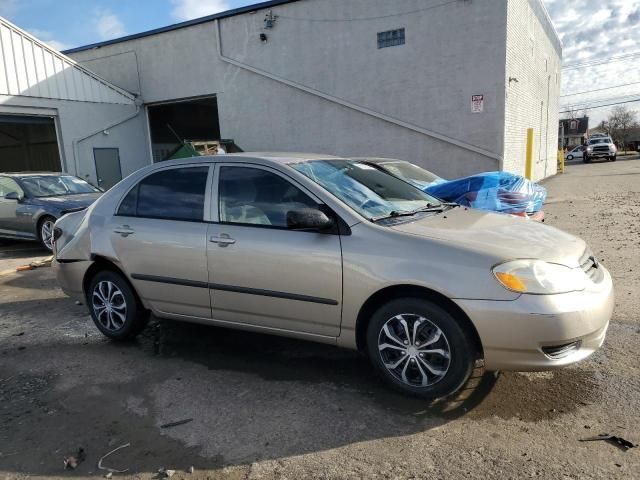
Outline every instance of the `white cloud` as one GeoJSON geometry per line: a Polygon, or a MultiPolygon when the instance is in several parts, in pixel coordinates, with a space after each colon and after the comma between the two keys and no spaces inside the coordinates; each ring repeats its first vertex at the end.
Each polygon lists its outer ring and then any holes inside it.
{"type": "MultiPolygon", "coordinates": [[[[565,0],[543,0],[563,42],[563,65],[602,60],[640,52],[640,2],[629,0],[583,0],[579,3],[565,0]]],[[[563,70],[562,95],[617,86],[631,83],[640,82],[640,55],[596,66],[563,70]]],[[[625,100],[626,96],[640,96],[640,83],[581,95],[565,96],[561,98],[561,105],[575,105],[580,110],[586,105],[612,103],[625,100]]],[[[587,111],[591,119],[590,123],[593,127],[608,115],[610,108],[594,108],[587,111]]],[[[626,105],[632,109],[640,109],[640,103],[631,103],[626,105]]]]}
{"type": "Polygon", "coordinates": [[[71,45],[61,41],[54,39],[52,33],[48,31],[34,28],[25,28],[28,32],[42,42],[46,44],[52,48],[59,51],[65,50],[71,48],[71,45]]]}
{"type": "Polygon", "coordinates": [[[94,22],[95,27],[100,39],[105,40],[116,38],[126,35],[126,31],[123,23],[117,16],[110,11],[105,9],[102,9],[97,12],[97,17],[94,22]]]}
{"type": "Polygon", "coordinates": [[[227,0],[171,0],[172,6],[173,4],[172,15],[176,20],[184,21],[205,16],[210,15],[224,11],[229,10],[230,6],[227,0]]]}

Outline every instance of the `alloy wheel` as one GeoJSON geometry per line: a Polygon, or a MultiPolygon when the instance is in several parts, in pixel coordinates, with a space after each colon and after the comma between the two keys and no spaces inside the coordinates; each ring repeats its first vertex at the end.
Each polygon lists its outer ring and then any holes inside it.
{"type": "Polygon", "coordinates": [[[42,242],[47,249],[53,250],[53,239],[54,221],[48,219],[44,220],[41,226],[41,236],[42,242]]]}
{"type": "Polygon", "coordinates": [[[92,293],[92,306],[97,320],[105,329],[112,332],[116,332],[122,329],[125,324],[127,312],[127,306],[125,298],[122,292],[115,283],[105,280],[96,284],[92,293]]]}
{"type": "Polygon", "coordinates": [[[445,377],[451,363],[451,351],[448,340],[442,330],[432,322],[423,316],[412,314],[401,314],[393,317],[384,324],[378,336],[378,349],[383,363],[387,370],[398,380],[411,387],[428,387],[434,385],[445,377]]]}

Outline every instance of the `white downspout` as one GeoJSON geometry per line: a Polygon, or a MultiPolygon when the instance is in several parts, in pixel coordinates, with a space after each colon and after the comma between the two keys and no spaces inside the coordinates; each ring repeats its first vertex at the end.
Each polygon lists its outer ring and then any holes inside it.
{"type": "Polygon", "coordinates": [[[222,40],[219,20],[215,19],[215,24],[217,39],[217,49],[218,57],[224,62],[267,78],[304,92],[324,99],[347,108],[381,120],[436,139],[495,160],[502,164],[503,160],[503,156],[481,148],[426,129],[401,120],[349,102],[339,98],[286,79],[225,56],[222,51],[222,40]]]}
{"type": "Polygon", "coordinates": [[[101,128],[85,136],[74,139],[72,144],[74,159],[75,175],[80,177],[79,164],[79,143],[80,143],[98,134],[122,124],[132,119],[137,117],[141,109],[142,101],[137,98],[135,100],[135,112],[127,116],[126,117],[101,128]]]}

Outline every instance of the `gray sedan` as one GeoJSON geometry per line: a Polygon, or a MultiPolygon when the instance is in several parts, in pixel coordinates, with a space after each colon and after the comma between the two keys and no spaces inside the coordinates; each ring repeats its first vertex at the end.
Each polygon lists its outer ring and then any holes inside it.
{"type": "Polygon", "coordinates": [[[46,249],[52,250],[52,235],[54,222],[65,214],[82,210],[86,208],[96,200],[101,194],[100,190],[79,178],[65,174],[53,173],[22,173],[0,174],[0,238],[31,240],[39,241],[46,249]]]}

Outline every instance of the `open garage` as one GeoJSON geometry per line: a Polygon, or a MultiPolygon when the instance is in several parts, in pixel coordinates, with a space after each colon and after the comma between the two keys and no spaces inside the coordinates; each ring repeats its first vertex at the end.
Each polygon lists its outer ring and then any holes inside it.
{"type": "Polygon", "coordinates": [[[61,167],[59,149],[56,132],[55,122],[53,118],[32,116],[10,115],[0,115],[0,172],[31,171],[60,171],[61,167]]]}

